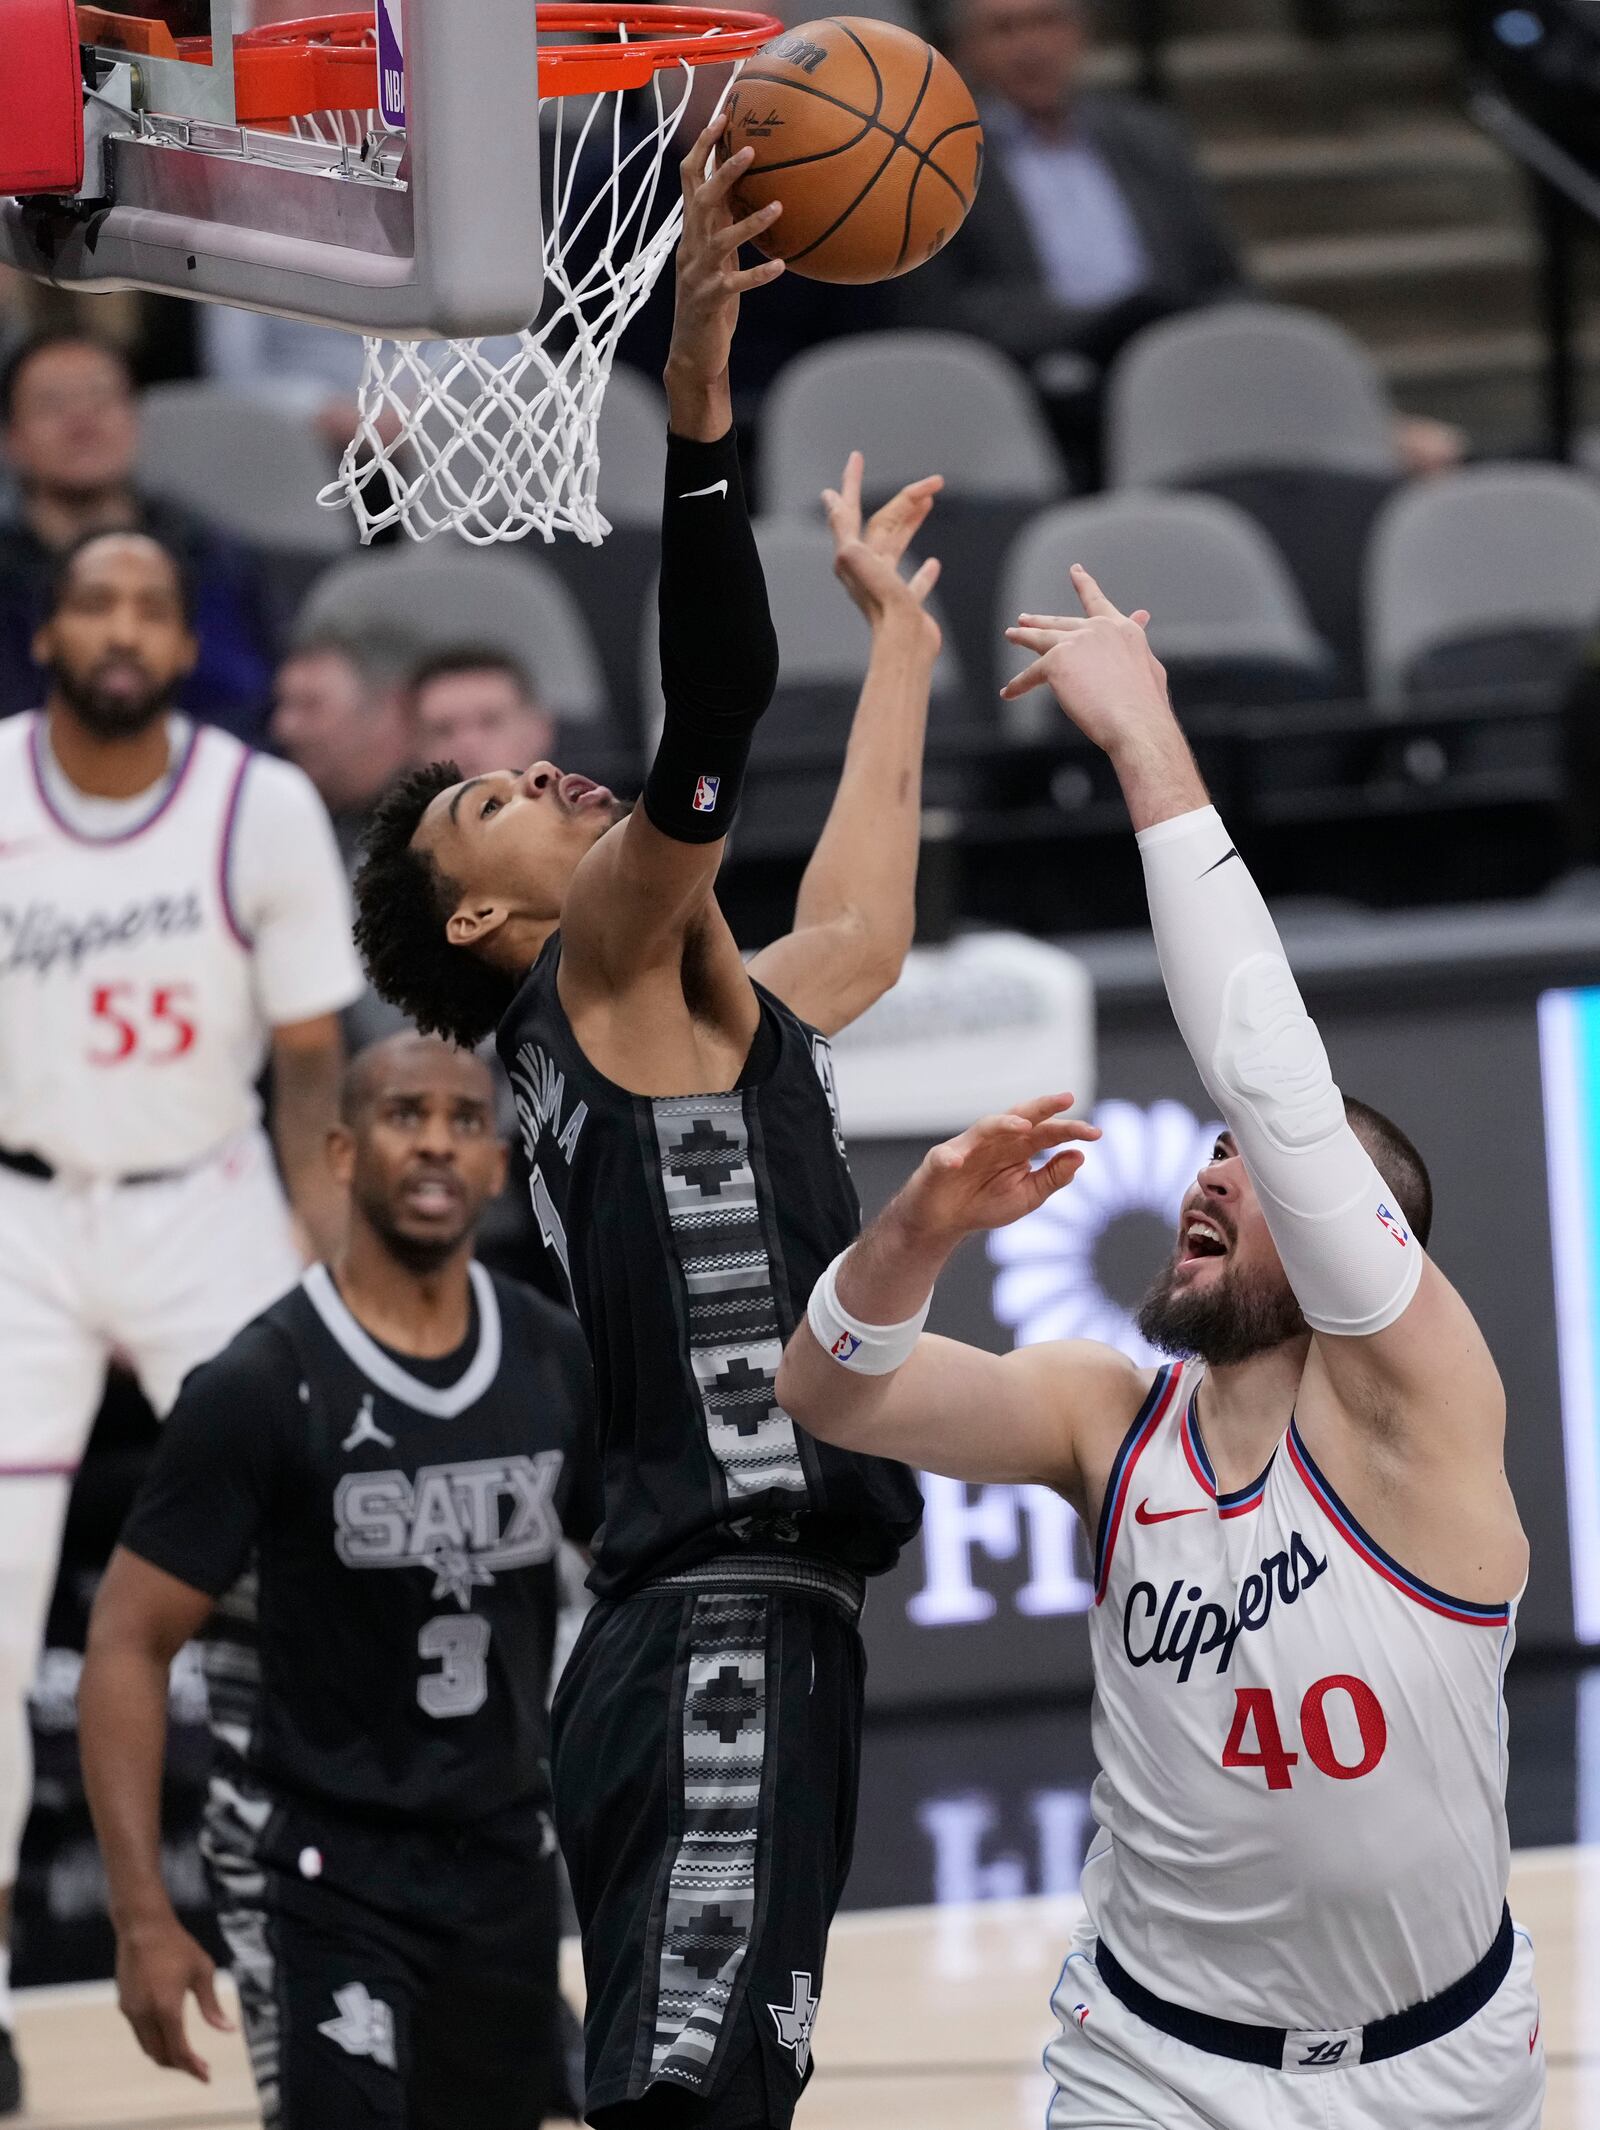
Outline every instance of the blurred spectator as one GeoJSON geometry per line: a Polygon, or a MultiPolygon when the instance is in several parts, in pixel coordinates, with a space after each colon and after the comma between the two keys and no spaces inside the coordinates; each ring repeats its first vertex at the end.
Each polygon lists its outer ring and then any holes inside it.
{"type": "Polygon", "coordinates": [[[508,768],[521,769],[538,760],[549,758],[556,743],[556,721],[540,702],[533,678],[518,659],[491,646],[466,646],[448,649],[429,657],[412,675],[410,691],[414,751],[419,760],[454,760],[466,778],[508,768]]]}
{"type": "Polygon", "coordinates": [[[0,515],[0,716],[34,706],[43,692],[30,649],[44,609],[56,558],[88,532],[131,528],[149,533],[178,558],[193,586],[200,660],[178,697],[180,706],[253,742],[260,738],[270,689],[274,646],[262,563],[248,549],[182,505],[139,492],[134,480],[140,430],[132,374],[122,350],[89,335],[43,334],[21,344],[0,373],[0,441],[16,491],[0,515]]]}
{"type": "Polygon", "coordinates": [[[413,761],[414,749],[405,683],[416,656],[416,646],[386,630],[329,630],[306,636],[291,649],[278,672],[269,733],[274,744],[311,779],[332,816],[341,849],[353,867],[368,815],[391,781],[413,761]]]}
{"type": "Polygon", "coordinates": [[[986,137],[985,175],[970,216],[937,260],[905,281],[906,302],[921,323],[958,328],[987,338],[1029,366],[1046,357],[1079,356],[1096,371],[1103,369],[1139,327],[1161,316],[1244,291],[1245,269],[1186,140],[1166,113],[1136,97],[1082,89],[1078,84],[1090,36],[1084,0],[952,0],[947,39],[952,56],[980,102],[986,137]]]}
{"type": "MultiPolygon", "coordinates": [[[[950,0],[945,42],[979,102],[987,137],[983,181],[967,221],[937,258],[899,284],[905,322],[968,331],[998,346],[1031,371],[1054,415],[1080,485],[1098,486],[1100,386],[1107,367],[1140,328],[1165,316],[1252,293],[1245,263],[1184,133],[1165,111],[1133,95],[1082,88],[1080,80],[1090,41],[1087,0],[950,0]]],[[[1466,441],[1456,428],[1427,418],[1397,417],[1394,440],[1408,471],[1432,474],[1460,462],[1466,441]]]]}

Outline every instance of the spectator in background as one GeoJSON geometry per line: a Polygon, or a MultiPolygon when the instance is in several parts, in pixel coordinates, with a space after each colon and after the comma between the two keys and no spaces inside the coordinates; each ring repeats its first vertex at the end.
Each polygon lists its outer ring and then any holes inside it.
{"type": "Polygon", "coordinates": [[[56,559],[87,533],[114,530],[144,531],[174,554],[193,587],[199,660],[178,698],[180,706],[252,743],[260,738],[270,691],[274,644],[262,564],[246,547],[181,505],[141,492],[134,480],[140,428],[132,375],[123,351],[90,335],[66,333],[39,335],[21,344],[0,373],[0,441],[16,495],[0,517],[0,716],[35,706],[44,690],[30,647],[46,606],[56,559]]]}
{"type": "MultiPolygon", "coordinates": [[[[1183,131],[1167,113],[1144,98],[1081,86],[1091,38],[1087,0],[949,0],[946,47],[978,99],[987,137],[983,182],[966,222],[939,256],[901,284],[904,322],[967,331],[994,344],[1030,370],[1050,406],[1080,484],[1098,486],[1100,389],[1106,370],[1137,331],[1158,319],[1222,300],[1255,296],[1242,255],[1183,131]]],[[[1465,439],[1446,423],[1400,417],[1395,441],[1409,472],[1435,472],[1460,461],[1465,439]]]]}
{"type": "Polygon", "coordinates": [[[444,650],[426,659],[411,676],[410,693],[414,752],[418,760],[455,760],[464,776],[471,777],[506,768],[521,768],[550,756],[556,742],[556,719],[540,702],[533,678],[516,657],[494,647],[466,645],[444,650]]]}
{"type": "Polygon", "coordinates": [[[411,764],[415,752],[406,683],[416,658],[416,645],[386,629],[325,629],[307,635],[294,645],[278,672],[269,731],[273,743],[311,779],[333,818],[341,850],[351,867],[370,811],[396,776],[411,764]]]}

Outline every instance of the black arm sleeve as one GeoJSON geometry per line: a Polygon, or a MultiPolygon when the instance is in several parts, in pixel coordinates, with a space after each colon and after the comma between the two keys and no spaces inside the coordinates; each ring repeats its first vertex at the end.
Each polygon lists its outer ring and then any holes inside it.
{"type": "Polygon", "coordinates": [[[233,1586],[244,1569],[276,1495],[283,1449],[283,1414],[297,1412],[298,1373],[281,1338],[267,1326],[251,1324],[217,1357],[190,1374],[163,1429],[160,1445],[120,1536],[122,1545],[156,1567],[209,1596],[220,1597],[233,1586]]]}
{"type": "Polygon", "coordinates": [[[669,436],[662,524],[662,562],[659,599],[661,672],[665,711],[663,731],[642,797],[652,824],[674,840],[700,844],[721,839],[730,828],[755,728],[777,687],[778,653],[764,579],[742,487],[735,434],[711,444],[669,436]]]}

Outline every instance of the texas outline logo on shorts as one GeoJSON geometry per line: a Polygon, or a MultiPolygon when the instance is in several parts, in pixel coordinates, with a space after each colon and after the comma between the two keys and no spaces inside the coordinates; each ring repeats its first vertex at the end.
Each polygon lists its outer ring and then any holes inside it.
{"type": "Polygon", "coordinates": [[[786,2006],[769,2003],[768,2008],[775,2020],[779,2045],[793,2053],[798,2071],[803,2078],[809,2068],[811,2055],[811,2037],[818,2005],[812,1986],[812,1977],[809,1972],[791,1971],[793,1984],[792,2002],[786,2006]]]}
{"type": "Polygon", "coordinates": [[[720,788],[720,777],[703,775],[698,778],[692,803],[694,810],[703,813],[713,812],[717,805],[720,788]]]}

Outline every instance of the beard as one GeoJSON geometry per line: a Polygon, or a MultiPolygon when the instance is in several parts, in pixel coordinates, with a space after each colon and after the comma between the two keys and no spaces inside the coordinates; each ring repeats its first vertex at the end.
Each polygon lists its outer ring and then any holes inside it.
{"type": "Polygon", "coordinates": [[[71,673],[63,666],[51,668],[52,685],[77,720],[94,738],[108,741],[133,738],[148,729],[169,707],[170,684],[150,684],[146,691],[136,696],[118,695],[99,688],[92,674],[84,678],[71,673]]]}
{"type": "Polygon", "coordinates": [[[1233,1367],[1306,1334],[1306,1322],[1287,1280],[1272,1288],[1243,1276],[1235,1264],[1208,1287],[1178,1286],[1176,1253],[1143,1299],[1135,1321],[1144,1339],[1161,1351],[1178,1358],[1197,1358],[1212,1367],[1233,1367]]]}

